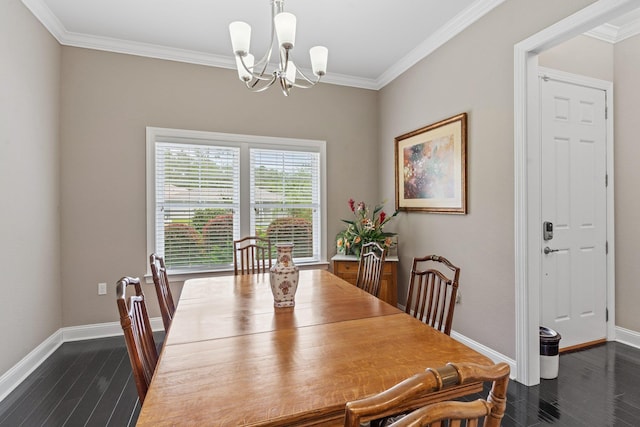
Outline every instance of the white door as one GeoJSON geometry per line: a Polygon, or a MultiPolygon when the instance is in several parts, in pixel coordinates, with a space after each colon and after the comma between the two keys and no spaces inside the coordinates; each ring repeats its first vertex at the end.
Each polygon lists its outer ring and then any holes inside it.
{"type": "MultiPolygon", "coordinates": [[[[543,220],[553,223],[553,239],[542,241],[541,325],[557,330],[561,335],[560,348],[570,347],[606,338],[606,157],[606,142],[605,91],[550,79],[542,78],[540,82],[541,96],[542,179],[542,202],[541,211],[543,220]]],[[[540,232],[544,235],[542,223],[540,232]]]]}

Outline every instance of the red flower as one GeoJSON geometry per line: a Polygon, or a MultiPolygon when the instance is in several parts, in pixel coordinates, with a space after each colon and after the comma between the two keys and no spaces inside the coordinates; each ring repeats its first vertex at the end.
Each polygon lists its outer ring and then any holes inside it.
{"type": "Polygon", "coordinates": [[[355,202],[351,197],[348,202],[350,208],[352,212],[355,212],[355,202]]]}
{"type": "Polygon", "coordinates": [[[381,211],[379,216],[380,224],[383,224],[385,220],[386,216],[386,213],[383,211],[381,211]]]}

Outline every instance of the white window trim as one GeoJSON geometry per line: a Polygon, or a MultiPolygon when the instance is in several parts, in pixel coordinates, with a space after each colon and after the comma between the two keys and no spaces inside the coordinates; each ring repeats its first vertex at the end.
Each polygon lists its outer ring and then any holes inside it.
{"type": "MultiPolygon", "coordinates": [[[[209,144],[213,141],[218,145],[226,145],[241,146],[241,173],[240,182],[241,188],[240,211],[245,211],[249,207],[248,178],[248,167],[243,168],[243,162],[248,162],[248,156],[243,156],[251,146],[262,148],[272,148],[290,151],[317,151],[320,155],[320,179],[321,187],[320,192],[321,216],[319,236],[320,252],[320,260],[312,263],[299,265],[301,268],[319,265],[327,265],[327,215],[326,156],[326,141],[320,140],[286,138],[189,130],[153,127],[146,127],[146,207],[147,257],[156,250],[155,225],[155,207],[156,203],[155,192],[156,173],[155,168],[155,144],[157,140],[209,144]]],[[[169,276],[183,280],[198,277],[225,274],[233,269],[225,270],[216,269],[207,271],[177,273],[169,276]]],[[[249,231],[249,219],[242,217],[240,228],[241,235],[247,235],[249,231]]],[[[146,261],[147,271],[145,276],[149,282],[151,276],[149,263],[146,261]]]]}

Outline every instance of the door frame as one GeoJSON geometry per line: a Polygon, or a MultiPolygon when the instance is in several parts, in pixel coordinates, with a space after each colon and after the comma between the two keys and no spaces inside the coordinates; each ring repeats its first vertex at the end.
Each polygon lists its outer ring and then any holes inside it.
{"type": "MultiPolygon", "coordinates": [[[[541,275],[541,239],[540,226],[542,219],[540,210],[541,194],[540,188],[541,164],[539,130],[538,54],[544,51],[638,7],[638,0],[599,0],[583,9],[518,43],[514,47],[514,202],[516,334],[516,381],[526,385],[534,385],[540,383],[539,344],[539,331],[541,275]]],[[[608,304],[610,320],[607,326],[607,339],[615,339],[615,319],[613,293],[614,289],[613,192],[613,131],[607,129],[607,170],[610,175],[607,190],[607,234],[609,241],[609,252],[607,258],[608,304]]],[[[612,96],[607,96],[607,104],[612,104],[612,96]]],[[[608,106],[611,119],[613,111],[612,105],[608,106]]],[[[608,120],[607,127],[612,126],[613,120],[608,120]]]]}

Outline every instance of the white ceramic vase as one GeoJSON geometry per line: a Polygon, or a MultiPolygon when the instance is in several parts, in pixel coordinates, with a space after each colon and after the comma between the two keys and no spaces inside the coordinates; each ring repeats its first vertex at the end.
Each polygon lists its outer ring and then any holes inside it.
{"type": "Polygon", "coordinates": [[[292,307],[296,304],[294,299],[298,284],[299,272],[298,267],[294,265],[292,255],[293,247],[293,243],[276,244],[277,252],[277,260],[275,264],[270,270],[270,284],[274,299],[274,306],[278,308],[285,307],[292,307]]]}

